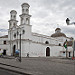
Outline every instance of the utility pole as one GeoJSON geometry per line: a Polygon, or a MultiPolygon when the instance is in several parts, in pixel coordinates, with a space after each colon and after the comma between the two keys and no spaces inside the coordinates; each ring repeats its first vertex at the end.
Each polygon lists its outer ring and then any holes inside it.
{"type": "Polygon", "coordinates": [[[66,59],[67,57],[67,47],[66,49],[66,59]]]}
{"type": "Polygon", "coordinates": [[[21,32],[20,34],[20,63],[21,61],[21,32]]]}
{"type": "Polygon", "coordinates": [[[66,59],[67,57],[67,39],[66,41],[66,59]]]}
{"type": "MultiPolygon", "coordinates": [[[[21,62],[22,61],[21,56],[21,35],[24,33],[21,33],[21,28],[19,26],[20,30],[20,34],[17,30],[17,37],[19,35],[20,40],[19,41],[19,49],[20,47],[19,52],[19,61],[21,62]]],[[[23,28],[23,27],[22,26],[22,28],[23,28]]]]}
{"type": "MultiPolygon", "coordinates": [[[[69,25],[75,25],[75,22],[70,22],[70,19],[68,17],[66,20],[66,24],[69,25]]],[[[74,55],[75,47],[75,41],[73,41],[73,57],[74,59],[74,55]]]]}
{"type": "Polygon", "coordinates": [[[66,40],[64,46],[66,50],[66,59],[67,57],[67,38],[66,40]]]}
{"type": "Polygon", "coordinates": [[[73,57],[74,57],[75,45],[75,41],[73,41],[73,57]]]}

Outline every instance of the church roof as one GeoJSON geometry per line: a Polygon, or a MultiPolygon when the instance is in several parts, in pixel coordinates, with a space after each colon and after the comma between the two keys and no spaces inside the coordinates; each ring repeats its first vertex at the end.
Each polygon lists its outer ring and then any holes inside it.
{"type": "Polygon", "coordinates": [[[60,28],[56,28],[55,31],[60,30],[62,30],[60,28]]]}
{"type": "Polygon", "coordinates": [[[66,35],[65,34],[60,32],[61,33],[55,33],[50,36],[53,37],[63,37],[61,36],[66,37],[66,35]]]}
{"type": "Polygon", "coordinates": [[[50,36],[53,37],[65,37],[67,36],[63,33],[62,33],[60,28],[56,28],[55,31],[55,33],[50,36]]]}
{"type": "Polygon", "coordinates": [[[21,6],[27,5],[30,6],[28,3],[23,3],[21,6]]]}
{"type": "Polygon", "coordinates": [[[14,10],[11,10],[10,13],[14,13],[12,12],[16,13],[18,13],[14,10]]]}
{"type": "Polygon", "coordinates": [[[5,36],[1,36],[0,38],[8,38],[8,35],[3,35],[5,36]]]}

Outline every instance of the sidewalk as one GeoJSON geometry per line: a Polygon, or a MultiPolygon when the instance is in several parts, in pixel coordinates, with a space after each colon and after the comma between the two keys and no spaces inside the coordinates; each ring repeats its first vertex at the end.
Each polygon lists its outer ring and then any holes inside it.
{"type": "Polygon", "coordinates": [[[21,63],[15,60],[14,57],[10,57],[6,59],[4,58],[0,58],[0,67],[11,70],[16,71],[22,73],[24,73],[34,75],[51,75],[49,74],[54,75],[54,74],[57,75],[63,75],[61,73],[64,73],[61,71],[64,71],[66,73],[64,75],[66,75],[68,71],[69,72],[71,72],[67,75],[74,75],[72,69],[73,71],[74,66],[73,68],[74,64],[75,61],[73,60],[64,59],[56,58],[47,58],[43,57],[33,58],[22,58],[22,62],[21,63]],[[54,68],[58,68],[58,70],[56,69],[54,68]],[[66,71],[65,70],[66,68],[66,71]]]}
{"type": "Polygon", "coordinates": [[[16,72],[16,73],[23,74],[23,75],[31,75],[32,73],[29,72],[29,71],[26,71],[24,68],[20,68],[20,66],[17,65],[15,65],[19,63],[19,64],[23,64],[15,60],[15,57],[12,57],[12,56],[5,56],[3,58],[0,58],[0,67],[1,69],[5,69],[5,70],[12,71],[12,72],[16,72]],[[17,63],[15,64],[15,63],[17,63]]]}
{"type": "Polygon", "coordinates": [[[12,56],[9,56],[5,55],[1,58],[8,59],[14,59],[16,57],[12,56]]]}

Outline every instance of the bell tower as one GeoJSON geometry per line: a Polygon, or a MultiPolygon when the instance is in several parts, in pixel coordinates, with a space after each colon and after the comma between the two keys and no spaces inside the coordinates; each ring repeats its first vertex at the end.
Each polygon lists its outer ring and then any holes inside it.
{"type": "Polygon", "coordinates": [[[8,21],[9,23],[9,29],[13,27],[14,26],[16,26],[18,21],[16,20],[16,16],[17,12],[14,10],[13,9],[10,13],[10,20],[8,21]]]}
{"type": "Polygon", "coordinates": [[[21,21],[21,23],[19,24],[24,25],[30,25],[30,19],[31,15],[29,15],[29,9],[30,5],[28,3],[24,3],[20,6],[22,6],[22,14],[20,15],[21,21]]]}

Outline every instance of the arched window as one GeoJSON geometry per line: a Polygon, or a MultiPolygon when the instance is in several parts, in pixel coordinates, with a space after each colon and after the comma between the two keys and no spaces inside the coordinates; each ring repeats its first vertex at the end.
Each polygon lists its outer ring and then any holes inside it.
{"type": "Polygon", "coordinates": [[[25,32],[25,30],[23,30],[23,35],[25,32]]]}
{"type": "Polygon", "coordinates": [[[11,22],[10,25],[11,27],[11,22]]]}
{"type": "Polygon", "coordinates": [[[17,30],[17,35],[19,35],[19,32],[17,30]]]}
{"type": "Polygon", "coordinates": [[[66,51],[63,51],[63,55],[65,52],[66,51]]]}
{"type": "Polygon", "coordinates": [[[16,33],[14,33],[14,38],[16,38],[16,33]]]}
{"type": "Polygon", "coordinates": [[[15,18],[16,18],[15,14],[14,17],[15,18]]]}
{"type": "Polygon", "coordinates": [[[12,14],[11,17],[12,19],[12,14]]]}
{"type": "Polygon", "coordinates": [[[61,46],[61,43],[59,43],[59,46],[61,46]]]}
{"type": "Polygon", "coordinates": [[[24,24],[24,20],[25,19],[21,18],[21,23],[24,24]]]}
{"type": "Polygon", "coordinates": [[[21,10],[24,12],[24,9],[21,10]]]}
{"type": "Polygon", "coordinates": [[[15,26],[17,24],[14,23],[13,25],[15,26]]]}
{"type": "Polygon", "coordinates": [[[46,40],[45,44],[49,44],[48,40],[47,42],[46,40]]]}
{"type": "Polygon", "coordinates": [[[5,39],[4,44],[6,44],[6,40],[5,39]]]}
{"type": "Polygon", "coordinates": [[[26,12],[28,12],[28,9],[26,9],[26,12]]]}
{"type": "Polygon", "coordinates": [[[29,20],[30,19],[26,18],[26,24],[28,24],[29,20]]]}

